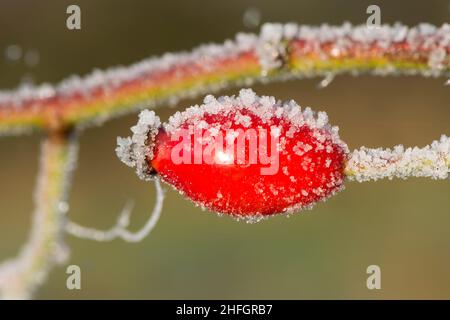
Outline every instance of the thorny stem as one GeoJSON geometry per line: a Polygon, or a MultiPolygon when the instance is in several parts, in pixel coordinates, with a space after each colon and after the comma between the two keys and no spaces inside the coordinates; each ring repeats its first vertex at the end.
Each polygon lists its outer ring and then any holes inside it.
{"type": "Polygon", "coordinates": [[[77,151],[77,141],[73,132],[52,132],[46,136],[41,146],[41,157],[36,189],[34,197],[35,207],[32,220],[32,228],[27,242],[23,247],[17,257],[7,261],[0,265],[0,298],[9,299],[29,299],[37,287],[44,282],[51,268],[57,264],[61,263],[67,258],[68,253],[63,241],[65,214],[67,210],[66,198],[71,174],[75,166],[77,151]]]}

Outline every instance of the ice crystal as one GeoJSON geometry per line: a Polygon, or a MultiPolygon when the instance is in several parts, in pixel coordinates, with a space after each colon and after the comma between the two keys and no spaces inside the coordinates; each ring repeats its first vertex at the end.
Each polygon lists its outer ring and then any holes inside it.
{"type": "Polygon", "coordinates": [[[22,55],[22,49],[20,46],[16,45],[13,44],[6,47],[5,52],[5,58],[9,61],[16,61],[20,59],[22,55]]]}
{"type": "MultiPolygon", "coordinates": [[[[211,95],[206,96],[202,105],[196,105],[186,109],[184,112],[177,112],[169,118],[168,122],[163,124],[163,126],[167,132],[172,132],[186,124],[191,124],[197,127],[202,116],[206,114],[212,114],[236,112],[234,119],[235,123],[241,123],[245,126],[250,123],[249,117],[244,115],[239,116],[238,110],[249,110],[254,114],[258,116],[263,123],[273,120],[274,116],[280,119],[290,119],[292,127],[289,131],[293,132],[304,125],[308,125],[313,130],[317,139],[323,142],[325,138],[319,131],[314,129],[324,129],[330,133],[333,144],[339,145],[348,152],[348,148],[344,142],[339,138],[338,131],[338,127],[329,125],[328,120],[328,115],[324,112],[318,112],[317,115],[308,106],[302,111],[301,107],[293,100],[286,102],[276,101],[275,97],[265,96],[258,96],[252,89],[241,89],[238,96],[225,96],[217,98],[211,95]]],[[[305,146],[304,150],[309,151],[312,146],[305,146]]],[[[290,136],[288,131],[287,136],[290,136]]]]}
{"type": "Polygon", "coordinates": [[[245,11],[243,15],[243,23],[246,27],[251,28],[257,27],[260,23],[261,19],[261,12],[258,8],[252,7],[248,7],[245,11]]]}
{"type": "Polygon", "coordinates": [[[33,49],[26,52],[24,56],[24,60],[25,64],[29,67],[34,67],[39,64],[40,59],[40,55],[39,51],[33,49]]]}
{"type": "Polygon", "coordinates": [[[137,168],[135,169],[139,177],[144,180],[148,180],[152,177],[149,168],[146,164],[147,159],[152,159],[153,155],[153,145],[155,137],[161,124],[160,119],[155,113],[154,111],[144,110],[139,115],[139,120],[137,124],[130,129],[134,134],[130,137],[125,138],[117,137],[117,144],[116,153],[120,160],[128,166],[137,168]]]}

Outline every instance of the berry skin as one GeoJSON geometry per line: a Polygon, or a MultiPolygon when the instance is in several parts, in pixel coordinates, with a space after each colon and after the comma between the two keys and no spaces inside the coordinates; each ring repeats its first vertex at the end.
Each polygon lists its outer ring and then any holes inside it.
{"type": "MultiPolygon", "coordinates": [[[[327,122],[327,115],[320,111],[316,116],[308,107],[302,112],[300,107],[293,101],[283,103],[275,101],[274,97],[258,97],[250,89],[243,89],[238,97],[221,97],[217,99],[211,96],[206,97],[203,105],[189,108],[182,113],[178,112],[156,130],[152,124],[132,130],[138,132],[148,130],[146,158],[148,173],[155,174],[197,204],[209,210],[245,219],[251,222],[280,213],[288,213],[310,207],[317,202],[331,196],[343,187],[344,176],[343,171],[349,148],[338,137],[336,127],[331,127],[327,122]]],[[[124,162],[137,157],[128,155],[124,162]]],[[[129,141],[128,150],[133,143],[129,141]]]]}

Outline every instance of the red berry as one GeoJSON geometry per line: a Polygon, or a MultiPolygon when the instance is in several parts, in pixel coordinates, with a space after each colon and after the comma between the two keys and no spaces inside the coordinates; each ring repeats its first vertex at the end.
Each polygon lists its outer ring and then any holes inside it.
{"type": "MultiPolygon", "coordinates": [[[[239,97],[221,97],[217,99],[211,96],[206,97],[203,105],[189,108],[182,113],[178,112],[170,118],[168,122],[158,129],[155,124],[159,125],[159,119],[149,121],[153,123],[134,127],[133,132],[150,131],[146,143],[149,147],[146,152],[147,168],[156,173],[165,181],[197,204],[210,210],[253,221],[279,213],[288,213],[301,209],[310,207],[315,203],[328,197],[341,189],[344,177],[343,170],[348,150],[346,145],[338,137],[336,127],[331,127],[327,122],[327,115],[320,111],[316,116],[308,107],[303,111],[293,100],[285,103],[278,102],[272,97],[257,97],[252,90],[241,90],[239,97]]],[[[139,151],[130,156],[130,151],[124,163],[139,156],[139,151]]],[[[132,138],[125,148],[133,144],[132,138]]]]}

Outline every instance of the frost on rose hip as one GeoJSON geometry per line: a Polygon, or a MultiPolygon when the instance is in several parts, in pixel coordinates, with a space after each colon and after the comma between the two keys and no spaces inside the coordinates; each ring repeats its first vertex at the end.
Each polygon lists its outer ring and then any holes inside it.
{"type": "Polygon", "coordinates": [[[196,204],[213,211],[252,221],[279,213],[287,213],[310,207],[317,202],[327,198],[342,188],[344,176],[344,166],[348,152],[347,146],[339,139],[337,127],[331,127],[324,112],[314,113],[309,107],[303,110],[293,101],[283,103],[266,96],[258,97],[252,90],[242,89],[238,97],[205,97],[203,105],[190,107],[183,112],[177,112],[165,123],[161,125],[158,117],[151,111],[142,111],[138,124],[131,129],[134,133],[131,138],[118,138],[117,154],[125,164],[136,168],[138,175],[144,179],[150,179],[156,174],[196,204]]]}

